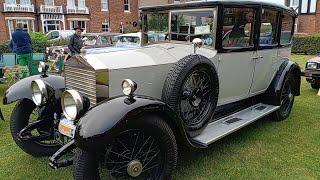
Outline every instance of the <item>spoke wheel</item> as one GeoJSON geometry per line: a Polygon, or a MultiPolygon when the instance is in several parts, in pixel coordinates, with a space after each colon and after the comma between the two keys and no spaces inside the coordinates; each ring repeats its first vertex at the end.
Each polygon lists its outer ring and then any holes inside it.
{"type": "Polygon", "coordinates": [[[138,129],[132,129],[123,132],[118,136],[112,146],[108,148],[104,157],[99,167],[100,177],[109,177],[113,179],[156,179],[160,174],[163,168],[162,164],[164,163],[163,153],[160,148],[159,143],[154,137],[138,129]]]}
{"type": "MultiPolygon", "coordinates": [[[[10,128],[12,136],[18,146],[24,151],[29,154],[33,156],[49,156],[55,153],[61,146],[54,138],[53,134],[52,137],[49,137],[44,140],[20,140],[18,137],[18,133],[24,128],[35,121],[39,120],[38,114],[38,110],[35,105],[31,100],[25,99],[18,102],[16,106],[12,113],[10,123],[10,128]]],[[[43,125],[36,128],[30,131],[26,132],[26,135],[31,136],[29,137],[38,136],[47,133],[53,133],[53,127],[49,119],[48,123],[44,123],[43,125]]]]}
{"type": "Polygon", "coordinates": [[[291,74],[289,74],[282,86],[281,91],[280,102],[281,104],[279,109],[273,113],[271,115],[272,119],[273,119],[276,121],[281,121],[285,119],[290,115],[293,105],[294,101],[293,86],[293,78],[291,74]]]}
{"type": "Polygon", "coordinates": [[[139,179],[143,180],[164,179],[170,179],[177,163],[177,146],[175,138],[172,131],[168,125],[160,118],[158,116],[146,115],[136,121],[131,122],[120,128],[117,135],[111,140],[107,140],[105,145],[106,147],[100,154],[101,150],[95,149],[87,151],[77,148],[74,163],[74,179],[139,179]]]}
{"type": "Polygon", "coordinates": [[[204,68],[200,70],[197,70],[193,72],[188,76],[183,84],[181,94],[180,107],[179,105],[180,110],[180,114],[183,119],[188,126],[194,126],[200,123],[205,119],[208,112],[211,108],[212,104],[213,93],[212,80],[209,75],[204,68]]]}

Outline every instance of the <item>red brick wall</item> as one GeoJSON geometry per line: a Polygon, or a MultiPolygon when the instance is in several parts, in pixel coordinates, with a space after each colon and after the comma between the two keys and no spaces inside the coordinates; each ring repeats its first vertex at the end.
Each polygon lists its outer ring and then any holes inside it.
{"type": "Polygon", "coordinates": [[[298,18],[297,22],[298,26],[298,33],[306,33],[311,34],[316,33],[320,33],[320,1],[317,1],[317,10],[315,14],[301,14],[298,18]]]}

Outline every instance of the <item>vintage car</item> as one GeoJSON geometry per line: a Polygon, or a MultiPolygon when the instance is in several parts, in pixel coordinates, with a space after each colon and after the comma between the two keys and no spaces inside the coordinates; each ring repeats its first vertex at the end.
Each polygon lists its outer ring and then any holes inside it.
{"type": "Polygon", "coordinates": [[[11,131],[13,138],[22,150],[34,156],[50,156],[50,167],[57,168],[74,164],[74,179],[170,179],[177,163],[178,153],[178,144],[186,148],[205,148],[219,139],[267,115],[277,122],[288,118],[292,109],[295,97],[300,95],[300,67],[289,59],[296,14],[286,6],[263,1],[212,0],[204,2],[194,2],[141,8],[142,18],[142,47],[132,48],[127,50],[91,53],[72,57],[65,65],[65,78],[46,74],[46,67],[41,64],[42,75],[25,78],[9,88],[4,96],[4,105],[18,101],[11,117],[11,131]],[[164,39],[154,42],[149,40],[149,32],[166,34],[164,39]],[[231,30],[228,37],[223,36],[225,28],[231,30]],[[72,149],[75,154],[72,158],[65,158],[72,149]],[[261,40],[266,36],[272,40],[261,40]]]}
{"type": "Polygon", "coordinates": [[[304,75],[306,78],[307,82],[309,82],[310,83],[312,88],[315,89],[319,89],[320,87],[320,56],[317,56],[307,61],[306,66],[304,71],[304,75]]]}

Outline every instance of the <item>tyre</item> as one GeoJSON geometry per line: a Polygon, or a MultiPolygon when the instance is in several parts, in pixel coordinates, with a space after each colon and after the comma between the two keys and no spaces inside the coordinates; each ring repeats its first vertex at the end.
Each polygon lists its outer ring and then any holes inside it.
{"type": "Polygon", "coordinates": [[[320,88],[320,84],[311,84],[311,87],[314,89],[319,89],[320,88]]]}
{"type": "MultiPolygon", "coordinates": [[[[18,139],[18,133],[25,127],[30,123],[36,120],[37,120],[37,116],[35,112],[36,107],[35,105],[31,100],[27,99],[22,99],[24,100],[19,101],[16,105],[11,116],[10,124],[10,128],[12,136],[16,144],[25,152],[31,155],[36,157],[45,156],[49,156],[55,153],[61,146],[53,139],[49,139],[45,141],[29,140],[23,141],[18,139]]],[[[45,129],[37,129],[33,131],[32,131],[30,135],[38,135],[45,129]]],[[[45,130],[49,129],[53,127],[49,127],[45,130]]]]}
{"type": "Polygon", "coordinates": [[[218,76],[214,65],[211,61],[204,57],[196,55],[188,56],[182,59],[172,67],[165,81],[162,93],[162,101],[169,105],[180,117],[184,122],[186,130],[191,137],[196,136],[203,130],[213,117],[214,111],[217,105],[219,88],[218,76]]]}
{"type": "Polygon", "coordinates": [[[108,146],[104,152],[100,154],[93,154],[77,148],[74,164],[74,178],[78,180],[89,179],[171,179],[172,173],[176,166],[177,162],[177,144],[173,133],[169,126],[161,119],[155,116],[144,116],[143,119],[136,121],[125,128],[119,131],[120,132],[108,146]]]}
{"type": "Polygon", "coordinates": [[[280,97],[281,104],[279,109],[270,115],[275,121],[281,121],[285,119],[290,115],[293,105],[294,101],[293,86],[294,83],[292,74],[289,74],[285,80],[281,88],[281,99],[280,97]]]}

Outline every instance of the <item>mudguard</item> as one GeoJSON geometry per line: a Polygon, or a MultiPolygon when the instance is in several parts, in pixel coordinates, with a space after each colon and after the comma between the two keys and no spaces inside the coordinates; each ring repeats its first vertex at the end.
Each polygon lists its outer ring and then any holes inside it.
{"type": "Polygon", "coordinates": [[[32,100],[30,86],[32,81],[37,79],[41,79],[51,85],[54,90],[63,89],[65,88],[65,82],[63,77],[54,75],[49,75],[46,77],[41,76],[43,75],[35,75],[23,79],[19,81],[10,87],[5,93],[3,99],[3,103],[4,105],[9,104],[21,99],[28,99],[32,100]]]}
{"type": "Polygon", "coordinates": [[[272,82],[266,91],[264,101],[269,104],[278,106],[282,104],[280,100],[281,96],[281,89],[284,82],[284,81],[288,75],[288,74],[292,74],[294,78],[293,90],[293,94],[296,96],[300,96],[301,76],[301,70],[298,64],[289,60],[287,60],[282,63],[279,69],[272,82]]]}
{"type": "Polygon", "coordinates": [[[146,114],[151,113],[154,115],[159,115],[170,126],[179,142],[182,142],[196,147],[189,140],[183,126],[183,122],[178,117],[174,111],[163,102],[149,97],[141,96],[136,96],[129,98],[126,96],[121,96],[112,98],[105,101],[94,107],[90,110],[81,118],[77,124],[77,127],[75,135],[75,142],[77,147],[90,151],[104,150],[107,143],[111,141],[113,137],[119,133],[121,129],[125,128],[129,121],[133,121],[142,120],[138,118],[146,114]]]}

